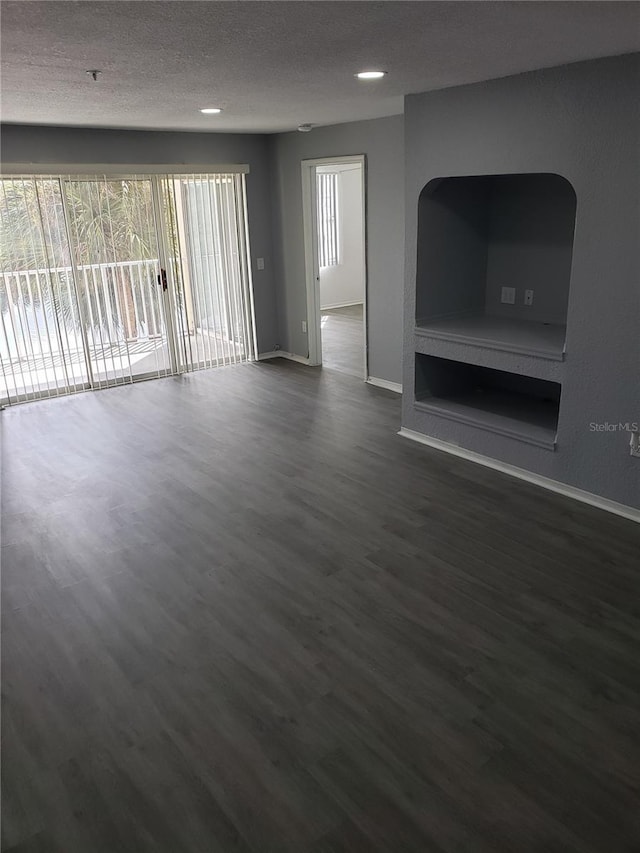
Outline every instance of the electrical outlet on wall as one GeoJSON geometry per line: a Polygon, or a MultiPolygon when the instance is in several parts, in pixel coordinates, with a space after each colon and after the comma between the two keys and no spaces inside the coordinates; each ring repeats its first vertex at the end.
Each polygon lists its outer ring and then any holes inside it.
{"type": "Polygon", "coordinates": [[[505,304],[515,304],[515,296],[516,290],[512,287],[501,287],[501,302],[505,304]]]}
{"type": "Polygon", "coordinates": [[[302,331],[303,333],[307,333],[307,321],[305,320],[303,320],[301,326],[302,324],[302,331]]]}
{"type": "Polygon", "coordinates": [[[260,270],[264,270],[265,266],[264,265],[264,258],[260,257],[256,259],[257,265],[257,269],[260,270]]]}
{"type": "Polygon", "coordinates": [[[533,305],[534,294],[533,290],[527,289],[529,290],[525,290],[524,299],[524,305],[529,306],[533,305]]]}

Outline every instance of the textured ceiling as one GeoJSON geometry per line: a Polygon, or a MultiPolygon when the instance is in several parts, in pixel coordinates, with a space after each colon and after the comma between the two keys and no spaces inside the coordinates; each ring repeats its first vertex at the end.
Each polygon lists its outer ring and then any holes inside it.
{"type": "Polygon", "coordinates": [[[141,128],[269,132],[293,129],[300,123],[329,124],[401,113],[405,95],[586,59],[640,50],[640,4],[632,2],[319,2],[182,2],[178,0],[131,2],[34,2],[9,2],[1,4],[2,119],[7,122],[141,128]],[[390,72],[383,81],[363,83],[353,78],[354,71],[377,66],[390,72]],[[220,116],[202,116],[197,109],[206,105],[224,107],[220,116]],[[95,67],[103,72],[96,84],[84,72],[95,67]]]}

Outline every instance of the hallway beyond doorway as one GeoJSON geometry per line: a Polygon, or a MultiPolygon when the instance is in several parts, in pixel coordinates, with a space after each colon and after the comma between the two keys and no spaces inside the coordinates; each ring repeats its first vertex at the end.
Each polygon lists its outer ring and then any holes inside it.
{"type": "Polygon", "coordinates": [[[360,377],[364,382],[368,377],[367,340],[366,323],[367,319],[366,222],[365,189],[366,179],[364,154],[302,161],[302,182],[307,308],[307,320],[302,322],[303,331],[308,333],[308,361],[314,366],[323,364],[331,369],[360,377]],[[330,351],[322,352],[327,344],[330,351]]]}
{"type": "Polygon", "coordinates": [[[359,304],[338,308],[321,310],[321,324],[323,367],[361,378],[363,377],[363,304],[359,304]]]}

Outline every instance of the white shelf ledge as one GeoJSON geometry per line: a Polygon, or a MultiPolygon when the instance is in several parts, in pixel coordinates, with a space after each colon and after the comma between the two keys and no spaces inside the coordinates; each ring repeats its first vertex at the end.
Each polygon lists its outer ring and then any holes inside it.
{"type": "Polygon", "coordinates": [[[449,398],[429,397],[414,400],[416,410],[495,433],[549,450],[555,450],[557,429],[557,407],[543,401],[539,401],[520,395],[494,391],[487,393],[461,395],[449,398]]]}
{"type": "Polygon", "coordinates": [[[434,320],[423,319],[416,322],[415,335],[422,337],[537,357],[557,361],[564,361],[566,326],[557,324],[550,324],[485,315],[468,315],[434,320]]]}

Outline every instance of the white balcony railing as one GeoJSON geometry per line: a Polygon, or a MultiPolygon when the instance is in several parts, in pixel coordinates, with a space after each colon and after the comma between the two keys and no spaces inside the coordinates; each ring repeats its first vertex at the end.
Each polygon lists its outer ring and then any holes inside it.
{"type": "Polygon", "coordinates": [[[71,267],[0,272],[0,309],[2,324],[0,331],[0,358],[11,361],[57,355],[63,350],[67,353],[82,351],[82,322],[90,346],[101,347],[123,343],[150,341],[162,337],[165,328],[160,288],[156,279],[159,267],[158,259],[86,265],[78,266],[78,286],[76,295],[71,267]]]}

